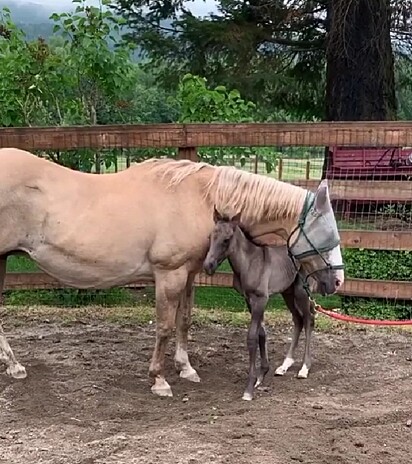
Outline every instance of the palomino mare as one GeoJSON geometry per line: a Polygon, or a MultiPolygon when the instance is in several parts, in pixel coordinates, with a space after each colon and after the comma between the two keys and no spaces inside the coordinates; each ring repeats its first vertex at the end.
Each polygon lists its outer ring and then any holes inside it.
{"type": "MultiPolygon", "coordinates": [[[[327,268],[322,274],[321,283],[326,293],[334,293],[344,280],[338,232],[331,207],[326,183],[321,185],[315,196],[302,188],[230,167],[215,167],[201,162],[153,159],[137,164],[119,173],[98,175],[74,171],[21,150],[9,148],[0,150],[0,255],[4,260],[10,253],[24,252],[34,260],[41,269],[67,286],[82,288],[104,288],[123,285],[145,277],[154,278],[156,287],[156,340],[149,373],[154,381],[152,392],[161,396],[171,396],[172,392],[164,373],[165,352],[174,327],[176,331],[175,363],[181,377],[198,383],[200,377],[190,364],[187,349],[192,304],[194,275],[200,271],[208,249],[210,234],[214,227],[213,216],[214,205],[224,214],[241,210],[243,226],[254,238],[279,230],[293,242],[291,250],[308,273],[327,268]],[[329,219],[307,213],[308,201],[315,199],[329,219]],[[307,246],[305,236],[316,243],[317,251],[307,246]],[[311,221],[300,221],[302,213],[311,221]]],[[[10,367],[13,363],[10,352],[3,349],[3,358],[10,367]]]]}
{"type": "MultiPolygon", "coordinates": [[[[305,328],[305,351],[303,363],[297,375],[298,378],[307,378],[311,365],[310,343],[314,324],[314,316],[308,295],[303,286],[303,282],[297,267],[288,255],[286,246],[269,247],[256,245],[246,237],[239,226],[240,222],[240,213],[231,218],[224,217],[216,209],[214,215],[215,227],[211,235],[209,251],[204,262],[204,269],[209,275],[213,274],[221,263],[227,258],[232,269],[234,278],[233,283],[235,290],[243,296],[251,314],[251,318],[247,338],[247,343],[249,354],[249,368],[248,383],[243,395],[243,399],[252,401],[254,389],[262,383],[269,369],[269,362],[266,344],[266,331],[263,323],[264,311],[270,296],[280,292],[292,315],[294,327],[292,340],[288,351],[282,364],[274,371],[278,375],[284,375],[294,363],[294,355],[302,329],[305,328]],[[256,370],[256,357],[259,344],[261,365],[259,375],[256,370]]],[[[316,291],[316,281],[311,278],[311,290],[316,291]]]]}

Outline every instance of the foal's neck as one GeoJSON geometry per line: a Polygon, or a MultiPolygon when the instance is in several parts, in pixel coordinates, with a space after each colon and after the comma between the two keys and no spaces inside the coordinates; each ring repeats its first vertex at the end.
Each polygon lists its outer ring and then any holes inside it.
{"type": "Polygon", "coordinates": [[[232,268],[235,273],[239,274],[243,271],[249,267],[247,265],[253,255],[257,253],[261,253],[263,257],[264,248],[256,245],[249,241],[240,228],[236,227],[232,241],[231,246],[231,250],[228,256],[228,260],[232,268]]]}

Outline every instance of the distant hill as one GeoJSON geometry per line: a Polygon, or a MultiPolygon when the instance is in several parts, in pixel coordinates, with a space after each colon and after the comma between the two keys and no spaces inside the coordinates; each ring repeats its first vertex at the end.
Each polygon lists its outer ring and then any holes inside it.
{"type": "Polygon", "coordinates": [[[39,4],[30,1],[24,2],[12,0],[0,0],[0,9],[6,7],[11,10],[12,18],[16,25],[22,29],[26,34],[28,40],[32,40],[38,37],[42,37],[46,40],[52,33],[53,23],[49,18],[52,13],[51,9],[39,4]]]}
{"type": "MultiPolygon", "coordinates": [[[[56,0],[56,5],[54,6],[40,4],[29,0],[0,0],[0,11],[3,7],[7,7],[11,12],[12,18],[16,25],[25,32],[27,40],[34,40],[40,37],[46,40],[53,34],[54,21],[50,20],[51,13],[58,12],[70,11],[74,9],[74,5],[68,0],[65,2],[60,2],[56,0]]],[[[137,50],[134,54],[134,59],[139,60],[140,52],[137,50]]],[[[164,26],[169,26],[170,22],[166,20],[164,26]]],[[[126,32],[127,28],[123,31],[126,32]]]]}

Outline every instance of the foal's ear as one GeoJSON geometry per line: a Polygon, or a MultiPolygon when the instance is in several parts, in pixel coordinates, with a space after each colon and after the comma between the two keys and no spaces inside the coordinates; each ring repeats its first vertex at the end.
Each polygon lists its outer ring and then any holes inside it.
{"type": "Polygon", "coordinates": [[[214,206],[214,210],[213,217],[215,223],[219,221],[222,221],[223,219],[222,215],[219,212],[216,208],[216,206],[214,206]]]}
{"type": "Polygon", "coordinates": [[[235,225],[239,225],[241,217],[241,212],[238,213],[231,218],[231,222],[235,224],[235,225]]]}

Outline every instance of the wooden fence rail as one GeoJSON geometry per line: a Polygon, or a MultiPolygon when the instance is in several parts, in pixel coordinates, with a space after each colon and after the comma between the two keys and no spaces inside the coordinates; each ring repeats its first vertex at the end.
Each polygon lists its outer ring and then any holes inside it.
{"type": "MultiPolygon", "coordinates": [[[[394,298],[404,300],[412,300],[412,282],[359,279],[347,279],[338,293],[341,295],[361,297],[388,298],[394,298]]],[[[44,289],[60,289],[69,288],[50,276],[42,272],[27,272],[23,273],[6,273],[5,290],[44,289]]],[[[208,276],[205,274],[197,274],[195,281],[195,286],[232,287],[233,281],[233,274],[226,272],[218,272],[212,276],[208,276]]],[[[146,279],[137,281],[125,286],[127,288],[140,288],[154,285],[154,280],[146,279]]]]}
{"type": "Polygon", "coordinates": [[[83,148],[103,149],[108,148],[166,148],[209,147],[218,146],[222,147],[271,146],[304,146],[321,147],[335,145],[341,146],[400,147],[412,146],[412,121],[404,122],[347,122],[232,124],[172,124],[138,125],[84,126],[58,127],[0,128],[0,147],[13,147],[31,150],[65,150],[83,148]]]}

